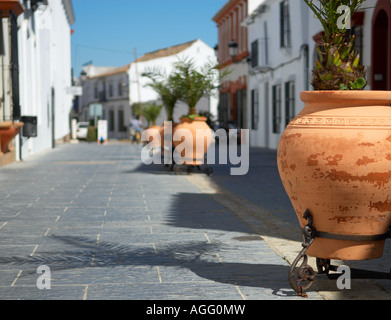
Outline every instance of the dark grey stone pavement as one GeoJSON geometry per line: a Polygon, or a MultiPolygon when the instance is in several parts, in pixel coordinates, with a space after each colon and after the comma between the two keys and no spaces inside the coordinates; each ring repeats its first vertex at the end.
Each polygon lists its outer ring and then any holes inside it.
{"type": "MultiPolygon", "coordinates": [[[[287,282],[288,263],[279,256],[241,220],[191,183],[185,175],[176,175],[162,165],[146,166],[140,162],[141,147],[120,142],[101,145],[84,143],[62,145],[53,150],[29,157],[25,161],[0,168],[0,299],[42,299],[93,300],[97,299],[162,300],[290,300],[298,298],[287,282]],[[38,290],[37,281],[41,275],[37,273],[37,268],[44,265],[50,267],[50,289],[38,290]]],[[[216,172],[216,179],[223,179],[225,186],[230,185],[231,178],[216,172]]],[[[317,292],[310,292],[309,299],[321,299],[317,292]]]]}

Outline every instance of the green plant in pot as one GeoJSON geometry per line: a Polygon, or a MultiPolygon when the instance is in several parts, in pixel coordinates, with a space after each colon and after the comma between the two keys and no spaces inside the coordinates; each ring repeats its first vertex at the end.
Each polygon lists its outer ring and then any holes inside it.
{"type": "Polygon", "coordinates": [[[161,147],[162,145],[162,139],[160,129],[161,131],[162,127],[156,125],[156,121],[163,107],[162,105],[158,105],[155,103],[149,103],[145,105],[144,105],[142,109],[142,114],[144,118],[147,122],[147,126],[146,130],[142,133],[148,135],[148,140],[149,142],[153,142],[151,147],[161,147]]]}
{"type": "Polygon", "coordinates": [[[141,112],[145,119],[146,119],[148,128],[152,123],[152,127],[156,125],[156,120],[160,113],[163,106],[162,105],[158,105],[154,103],[151,103],[144,105],[141,112]]]}
{"type": "Polygon", "coordinates": [[[95,120],[93,119],[92,118],[89,122],[89,127],[88,127],[86,140],[89,142],[97,141],[97,127],[95,125],[95,120]]]}
{"type": "Polygon", "coordinates": [[[173,143],[176,148],[180,145],[183,149],[181,155],[184,165],[200,165],[204,163],[204,156],[212,142],[212,138],[213,134],[206,122],[207,118],[199,116],[196,110],[196,106],[202,97],[209,96],[214,93],[219,86],[221,77],[215,65],[206,64],[201,67],[197,67],[193,60],[186,59],[178,62],[174,65],[174,70],[171,74],[171,78],[172,84],[180,91],[180,100],[184,102],[188,107],[188,111],[187,115],[181,117],[179,124],[175,126],[173,133],[173,143]],[[197,148],[202,142],[203,148],[197,148]],[[178,140],[178,136],[182,136],[182,140],[178,140]]]}
{"type": "Polygon", "coordinates": [[[366,71],[360,59],[360,55],[354,49],[355,36],[350,34],[350,30],[346,30],[347,21],[342,21],[341,17],[342,8],[348,12],[346,19],[350,19],[366,0],[322,0],[318,1],[308,0],[304,0],[322,25],[324,30],[324,34],[320,44],[317,48],[319,56],[313,71],[313,80],[312,84],[315,90],[354,90],[363,89],[366,85],[366,71]]]}
{"type": "Polygon", "coordinates": [[[193,119],[197,116],[196,106],[200,99],[205,96],[212,94],[219,86],[222,76],[218,73],[217,66],[207,63],[201,67],[197,68],[193,60],[185,59],[175,63],[175,69],[171,76],[172,83],[180,92],[180,99],[187,104],[188,108],[187,116],[193,119]]]}
{"type": "Polygon", "coordinates": [[[329,272],[331,259],[342,260],[369,260],[381,257],[391,221],[391,205],[388,199],[391,189],[391,172],[389,165],[389,155],[391,136],[391,91],[362,90],[367,86],[364,67],[354,47],[354,37],[341,23],[342,8],[349,9],[352,17],[356,13],[365,1],[353,0],[310,1],[304,0],[312,11],[323,27],[323,37],[318,47],[319,57],[313,71],[313,91],[304,91],[299,95],[305,106],[298,115],[290,122],[281,136],[277,152],[277,163],[282,183],[289,197],[303,233],[303,249],[292,263],[289,274],[289,280],[292,287],[299,295],[305,295],[304,291],[310,287],[316,273],[307,263],[307,255],[315,257],[318,272],[329,272]]]}
{"type": "Polygon", "coordinates": [[[143,109],[143,105],[140,103],[136,103],[132,104],[131,108],[133,116],[137,116],[141,117],[142,115],[143,109]]]}
{"type": "Polygon", "coordinates": [[[181,96],[181,92],[179,87],[175,85],[174,81],[172,76],[167,76],[158,69],[154,68],[144,72],[142,75],[143,76],[148,78],[153,81],[146,85],[150,87],[158,94],[167,113],[167,121],[174,121],[173,117],[174,109],[178,100],[181,96]]]}

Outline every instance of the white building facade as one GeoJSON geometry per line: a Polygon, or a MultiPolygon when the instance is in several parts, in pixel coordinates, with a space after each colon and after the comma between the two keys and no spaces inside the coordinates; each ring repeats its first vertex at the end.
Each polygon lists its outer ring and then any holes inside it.
{"type": "Polygon", "coordinates": [[[251,52],[250,56],[248,93],[249,97],[248,106],[249,114],[250,142],[251,146],[264,147],[276,149],[285,127],[293,117],[295,117],[302,107],[299,96],[301,91],[309,90],[310,76],[310,67],[308,41],[310,35],[306,24],[308,20],[309,12],[304,1],[300,0],[280,1],[269,0],[259,1],[252,6],[252,10],[245,22],[249,33],[249,45],[251,52]]]}
{"type": "Polygon", "coordinates": [[[2,66],[0,77],[0,166],[27,157],[32,154],[55,146],[56,142],[69,138],[69,113],[72,107],[72,95],[68,93],[71,86],[71,26],[75,20],[71,0],[0,0],[0,12],[2,17],[0,27],[0,58],[2,66]],[[27,124],[27,117],[34,120],[27,124]]]}
{"type": "MultiPolygon", "coordinates": [[[[249,0],[249,15],[243,24],[248,28],[250,57],[248,84],[248,104],[250,136],[250,142],[251,146],[277,149],[281,135],[289,121],[299,113],[304,106],[300,98],[300,91],[312,90],[312,70],[317,58],[316,46],[323,30],[319,22],[303,0],[249,0]]],[[[356,35],[356,49],[360,52],[362,61],[367,70],[368,90],[391,90],[391,0],[367,0],[359,11],[352,18],[350,31],[356,35]]]]}
{"type": "Polygon", "coordinates": [[[22,3],[17,0],[10,1],[0,1],[0,12],[1,16],[0,33],[0,60],[2,67],[0,70],[0,167],[16,160],[15,137],[19,137],[18,133],[20,132],[22,123],[20,121],[21,117],[19,87],[19,72],[18,49],[18,25],[17,18],[22,14],[25,9],[22,3]]]}
{"type": "MultiPolygon", "coordinates": [[[[130,105],[139,103],[143,104],[150,103],[154,103],[161,104],[158,94],[151,88],[146,85],[152,81],[146,77],[142,77],[143,72],[149,71],[153,69],[158,69],[162,72],[168,75],[173,71],[174,64],[185,59],[191,59],[198,68],[208,63],[216,66],[217,61],[214,49],[207,45],[201,40],[197,39],[189,42],[151,52],[144,55],[132,62],[128,71],[129,77],[129,101],[130,105]]],[[[218,94],[205,97],[203,97],[196,106],[197,112],[206,111],[217,117],[218,94]]],[[[178,123],[181,116],[188,114],[188,108],[183,102],[178,101],[174,111],[174,122],[178,123]]],[[[157,125],[160,125],[167,120],[167,114],[164,108],[163,108],[156,122],[157,125]]]]}
{"type": "Polygon", "coordinates": [[[67,141],[70,137],[70,114],[72,107],[73,96],[70,89],[72,85],[71,64],[71,27],[75,19],[71,0],[45,0],[41,1],[27,0],[23,1],[26,10],[18,18],[19,31],[18,35],[19,57],[20,98],[21,116],[37,117],[37,137],[16,139],[17,148],[19,152],[18,157],[22,159],[30,155],[43,150],[55,147],[56,143],[67,141]]]}
{"type": "Polygon", "coordinates": [[[227,128],[231,123],[240,129],[248,129],[249,114],[247,106],[248,96],[248,92],[247,88],[248,82],[248,57],[249,53],[248,46],[248,31],[242,23],[246,18],[250,9],[251,1],[247,0],[230,0],[211,18],[215,22],[218,29],[218,48],[217,53],[220,73],[229,72],[222,81],[220,90],[219,113],[219,118],[220,126],[227,128]]]}
{"type": "Polygon", "coordinates": [[[129,98],[128,89],[129,85],[128,76],[129,65],[121,67],[99,67],[91,64],[87,66],[83,67],[83,75],[81,81],[83,90],[83,94],[80,98],[80,102],[79,121],[83,121],[87,122],[98,119],[107,120],[108,128],[108,139],[124,139],[129,138],[129,132],[128,128],[131,111],[129,103],[129,98]],[[94,105],[102,105],[102,114],[94,114],[94,105]]]}

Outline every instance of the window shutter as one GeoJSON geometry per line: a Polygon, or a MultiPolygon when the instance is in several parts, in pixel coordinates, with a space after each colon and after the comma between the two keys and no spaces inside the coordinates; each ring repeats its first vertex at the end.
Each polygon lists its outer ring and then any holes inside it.
{"type": "Polygon", "coordinates": [[[253,68],[257,66],[258,66],[258,56],[259,58],[258,49],[258,40],[255,40],[251,45],[251,64],[253,68]]]}
{"type": "Polygon", "coordinates": [[[287,47],[291,47],[291,37],[290,20],[289,3],[286,1],[284,1],[285,6],[284,4],[285,16],[284,23],[285,31],[284,31],[286,39],[285,42],[285,46],[287,47]]]}
{"type": "Polygon", "coordinates": [[[284,28],[285,30],[284,21],[284,1],[280,2],[280,46],[282,49],[285,45],[284,40],[284,28]]]}
{"type": "Polygon", "coordinates": [[[285,85],[285,125],[288,125],[290,120],[291,115],[290,105],[290,82],[286,82],[285,85]]]}

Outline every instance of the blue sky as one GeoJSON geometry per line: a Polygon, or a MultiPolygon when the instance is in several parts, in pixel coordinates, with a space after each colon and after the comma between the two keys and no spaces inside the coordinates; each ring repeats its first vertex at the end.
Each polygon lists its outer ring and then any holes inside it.
{"type": "Polygon", "coordinates": [[[99,66],[122,66],[134,60],[136,47],[138,57],[148,52],[193,40],[200,39],[212,47],[217,44],[217,27],[211,19],[228,0],[72,0],[76,20],[72,27],[74,31],[72,38],[72,65],[75,77],[80,74],[81,66],[90,61],[99,66]]]}

